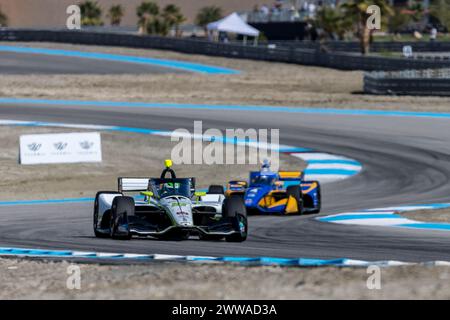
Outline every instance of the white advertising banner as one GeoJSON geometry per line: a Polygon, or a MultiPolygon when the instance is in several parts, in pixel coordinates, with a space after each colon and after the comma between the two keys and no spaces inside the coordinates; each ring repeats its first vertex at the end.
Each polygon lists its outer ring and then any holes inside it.
{"type": "Polygon", "coordinates": [[[101,141],[100,133],[96,132],[93,133],[74,133],[52,134],[21,135],[20,139],[20,163],[24,165],[41,164],[74,163],[91,162],[102,162],[101,141]]]}

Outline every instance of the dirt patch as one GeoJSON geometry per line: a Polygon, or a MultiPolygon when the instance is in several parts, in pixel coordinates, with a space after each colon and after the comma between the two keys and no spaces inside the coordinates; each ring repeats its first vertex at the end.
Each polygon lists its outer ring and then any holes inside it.
{"type": "MultiPolygon", "coordinates": [[[[26,166],[18,164],[19,152],[19,136],[25,134],[75,132],[82,132],[82,130],[51,128],[0,127],[0,174],[2,178],[0,182],[0,200],[13,200],[48,199],[74,197],[93,197],[98,190],[115,190],[117,186],[117,177],[122,176],[136,177],[141,176],[159,176],[163,166],[163,160],[171,157],[171,152],[176,143],[170,141],[170,137],[161,137],[142,134],[126,134],[110,132],[102,132],[102,144],[103,162],[99,164],[75,164],[41,165],[26,166]]],[[[199,188],[204,188],[211,184],[224,184],[231,179],[248,179],[248,171],[257,169],[258,165],[182,165],[174,167],[179,176],[196,176],[199,188]]],[[[305,163],[299,159],[281,154],[280,159],[281,167],[290,170],[300,170],[305,167],[305,163]]],[[[256,153],[255,149],[251,149],[252,153],[256,153]]]]}
{"type": "Polygon", "coordinates": [[[405,212],[399,213],[404,217],[413,220],[427,222],[450,223],[450,209],[440,209],[438,210],[422,210],[405,212]]]}
{"type": "Polygon", "coordinates": [[[27,97],[57,99],[169,102],[190,103],[273,105],[352,108],[365,108],[407,110],[438,111],[450,111],[450,98],[434,97],[415,97],[379,96],[354,94],[363,90],[363,72],[355,71],[340,71],[331,69],[290,64],[183,54],[166,51],[44,43],[14,43],[6,42],[7,45],[33,46],[49,48],[80,50],[190,61],[237,69],[243,72],[238,75],[165,74],[133,75],[52,75],[26,75],[22,76],[4,75],[0,78],[0,96],[9,97],[27,97]]]}
{"type": "Polygon", "coordinates": [[[450,267],[437,267],[415,266],[381,268],[381,290],[368,290],[367,285],[368,274],[365,268],[292,268],[270,267],[249,267],[225,265],[183,265],[176,263],[158,263],[143,265],[124,265],[120,266],[108,265],[78,264],[81,272],[81,290],[68,290],[67,283],[69,262],[48,262],[8,259],[0,259],[0,299],[236,299],[240,300],[251,299],[450,299],[450,267]]]}

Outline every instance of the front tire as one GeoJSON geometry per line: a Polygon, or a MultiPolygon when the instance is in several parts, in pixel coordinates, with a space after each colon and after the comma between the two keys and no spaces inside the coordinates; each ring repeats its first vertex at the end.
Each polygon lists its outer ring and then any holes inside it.
{"type": "Polygon", "coordinates": [[[118,194],[117,192],[113,191],[101,191],[96,193],[94,204],[93,221],[93,225],[94,233],[97,238],[108,238],[111,236],[107,233],[101,232],[98,229],[99,206],[99,199],[100,195],[105,194],[118,194]]]}
{"type": "Polygon", "coordinates": [[[224,201],[223,210],[223,217],[231,220],[231,223],[235,233],[225,237],[226,242],[242,242],[247,239],[248,231],[248,222],[246,208],[242,197],[236,195],[232,195],[224,201]]]}
{"type": "Polygon", "coordinates": [[[134,215],[135,211],[135,203],[132,197],[119,196],[121,197],[117,197],[113,200],[111,212],[110,235],[112,239],[123,240],[131,240],[131,234],[128,221],[128,217],[134,215]]]}

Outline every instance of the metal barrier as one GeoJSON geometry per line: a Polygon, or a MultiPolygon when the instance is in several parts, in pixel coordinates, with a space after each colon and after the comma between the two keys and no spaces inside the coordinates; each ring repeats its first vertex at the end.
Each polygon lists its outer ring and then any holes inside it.
{"type": "Polygon", "coordinates": [[[397,72],[376,72],[366,73],[364,76],[364,89],[365,93],[378,94],[417,95],[450,96],[450,69],[429,69],[425,70],[405,70],[397,72]]]}
{"type": "Polygon", "coordinates": [[[4,41],[41,42],[52,42],[93,45],[114,46],[170,50],[178,52],[235,58],[283,62],[326,67],[345,70],[363,70],[367,71],[382,70],[425,69],[448,67],[449,61],[420,60],[400,58],[365,56],[353,53],[339,52],[323,52],[318,49],[289,47],[247,46],[236,44],[228,44],[212,42],[201,40],[136,35],[120,33],[89,32],[79,31],[55,30],[9,29],[0,29],[0,40],[4,41]]]}
{"type": "MultiPolygon", "coordinates": [[[[411,46],[414,52],[450,52],[450,41],[382,41],[378,42],[373,42],[370,47],[370,52],[402,52],[404,46],[411,46]]],[[[336,52],[360,52],[360,43],[353,41],[327,41],[322,43],[305,40],[303,41],[268,41],[272,44],[282,47],[292,47],[302,49],[317,49],[324,45],[328,50],[336,52]]]]}

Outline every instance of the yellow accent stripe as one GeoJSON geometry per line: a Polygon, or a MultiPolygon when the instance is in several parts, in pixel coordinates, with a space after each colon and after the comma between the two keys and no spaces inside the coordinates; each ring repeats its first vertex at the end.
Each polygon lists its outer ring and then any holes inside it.
{"type": "Polygon", "coordinates": [[[318,185],[315,181],[314,183],[308,184],[302,184],[302,186],[308,186],[310,187],[306,190],[301,192],[306,193],[308,193],[314,189],[317,188],[318,185]]]}
{"type": "Polygon", "coordinates": [[[299,211],[298,204],[296,200],[293,196],[289,196],[289,197],[287,200],[287,205],[285,211],[286,214],[294,213],[298,213],[299,211]]]}
{"type": "Polygon", "coordinates": [[[280,200],[276,202],[275,202],[269,206],[268,207],[268,208],[272,208],[282,205],[286,205],[288,201],[288,199],[282,199],[280,200]]]}

